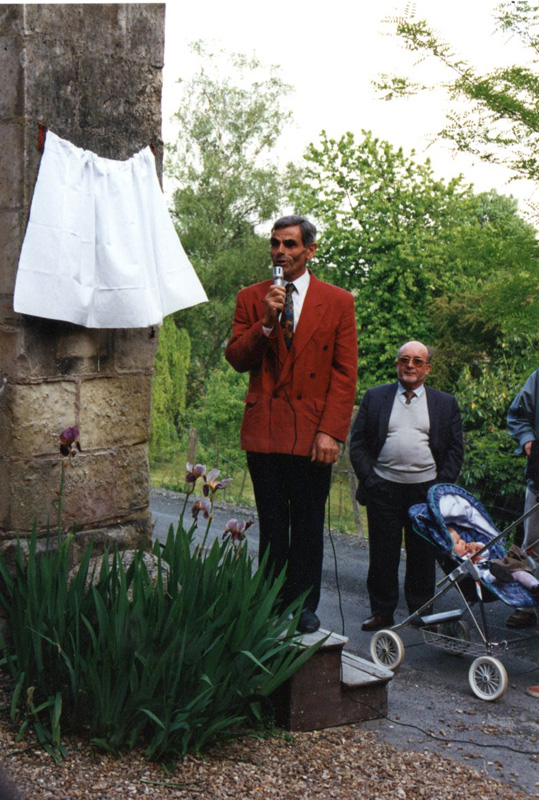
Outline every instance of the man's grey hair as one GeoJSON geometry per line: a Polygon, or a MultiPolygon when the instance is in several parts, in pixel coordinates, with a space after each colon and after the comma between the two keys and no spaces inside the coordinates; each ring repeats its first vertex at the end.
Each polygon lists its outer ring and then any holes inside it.
{"type": "Polygon", "coordinates": [[[304,246],[308,246],[312,244],[316,241],[317,230],[314,224],[305,218],[299,215],[289,215],[280,218],[273,225],[272,231],[293,226],[299,226],[301,230],[302,242],[304,246]]]}

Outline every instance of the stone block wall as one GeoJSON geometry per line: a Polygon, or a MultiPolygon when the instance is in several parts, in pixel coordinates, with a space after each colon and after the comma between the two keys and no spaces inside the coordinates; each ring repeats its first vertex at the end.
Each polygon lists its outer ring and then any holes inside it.
{"type": "Polygon", "coordinates": [[[148,444],[151,406],[151,379],[158,339],[154,329],[92,330],[62,322],[15,314],[12,307],[16,271],[40,160],[38,133],[40,123],[80,147],[109,158],[125,159],[152,142],[159,167],[162,160],[161,125],[161,90],[164,40],[164,4],[12,4],[0,6],[0,139],[0,385],[7,379],[0,397],[0,542],[11,542],[16,533],[27,535],[36,521],[42,531],[49,518],[56,523],[55,501],[61,473],[59,434],[65,428],[78,424],[82,449],[66,472],[63,522],[68,529],[75,523],[81,543],[89,537],[127,547],[150,543],[148,444]]]}

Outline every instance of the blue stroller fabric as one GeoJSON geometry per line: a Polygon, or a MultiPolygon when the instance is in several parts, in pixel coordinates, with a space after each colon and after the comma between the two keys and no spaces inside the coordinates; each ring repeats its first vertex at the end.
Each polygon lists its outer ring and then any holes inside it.
{"type": "MultiPolygon", "coordinates": [[[[453,528],[467,542],[475,541],[487,545],[494,539],[501,536],[490,516],[480,501],[463,488],[452,484],[436,484],[428,490],[426,503],[414,505],[410,508],[409,513],[414,532],[424,538],[434,547],[439,557],[448,557],[455,562],[455,567],[464,560],[454,552],[454,544],[447,527],[453,528]]],[[[535,607],[535,602],[532,596],[523,585],[515,581],[504,583],[481,582],[494,595],[508,605],[520,608],[535,607]]],[[[506,547],[503,538],[499,538],[485,550],[486,561],[476,563],[480,573],[482,564],[487,570],[490,559],[502,559],[506,553],[506,547]]]]}

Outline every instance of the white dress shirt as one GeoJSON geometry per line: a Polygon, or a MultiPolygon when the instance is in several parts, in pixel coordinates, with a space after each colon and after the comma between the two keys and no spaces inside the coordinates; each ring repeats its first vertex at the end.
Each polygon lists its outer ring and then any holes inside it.
{"type": "MultiPolygon", "coordinates": [[[[294,287],[293,301],[294,309],[294,331],[295,333],[310,281],[310,274],[307,269],[300,277],[293,281],[288,283],[292,283],[294,287]]],[[[263,325],[263,331],[268,337],[272,332],[274,327],[268,328],[263,325]]]]}

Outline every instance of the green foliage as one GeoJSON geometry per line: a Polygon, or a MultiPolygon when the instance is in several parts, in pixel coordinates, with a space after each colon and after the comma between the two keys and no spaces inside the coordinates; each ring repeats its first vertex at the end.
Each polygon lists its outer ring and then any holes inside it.
{"type": "Polygon", "coordinates": [[[534,228],[517,215],[516,203],[511,199],[491,192],[475,196],[475,213],[460,230],[454,244],[453,252],[459,264],[465,264],[465,271],[457,290],[434,298],[430,312],[433,321],[437,356],[436,375],[442,386],[457,390],[462,363],[470,365],[474,378],[484,369],[504,372],[505,353],[511,352],[518,370],[525,370],[530,362],[534,365],[536,335],[539,325],[539,310],[535,299],[539,290],[539,253],[534,228]]]}
{"type": "Polygon", "coordinates": [[[3,642],[4,665],[11,673],[15,688],[12,704],[12,718],[21,722],[21,734],[32,724],[45,748],[58,759],[62,756],[61,732],[68,730],[91,736],[96,745],[116,753],[143,745],[148,759],[170,761],[183,757],[189,749],[198,752],[213,742],[237,735],[240,727],[262,725],[270,694],[312,655],[316,648],[301,651],[293,641],[301,600],[280,613],[278,597],[285,575],[273,581],[264,577],[264,563],[256,571],[246,548],[215,540],[208,551],[194,545],[180,522],[176,532],[171,528],[161,554],[156,542],[157,579],[149,578],[142,551],[137,551],[131,565],[125,569],[118,555],[110,560],[106,552],[94,586],[89,571],[90,547],[72,581],[69,574],[72,537],[60,542],[58,548],[39,555],[35,530],[26,557],[19,542],[13,576],[0,556],[0,573],[5,586],[1,600],[12,636],[3,642]]]}
{"type": "Polygon", "coordinates": [[[209,303],[191,309],[187,309],[176,314],[177,324],[189,332],[192,345],[192,351],[187,394],[187,406],[191,408],[207,390],[206,381],[213,370],[221,368],[224,362],[224,348],[231,332],[237,292],[245,285],[272,277],[269,268],[268,243],[266,239],[254,234],[239,241],[229,248],[224,247],[208,261],[201,260],[195,255],[192,260],[209,298],[209,303]]]}
{"type": "Polygon", "coordinates": [[[281,131],[291,117],[282,104],[291,87],[283,83],[276,67],[264,68],[257,59],[233,53],[210,53],[200,42],[193,47],[201,62],[200,70],[184,87],[180,108],[177,113],[178,135],[176,142],[170,148],[165,170],[175,183],[173,215],[183,244],[201,279],[210,302],[193,310],[183,311],[177,315],[178,322],[188,330],[191,338],[194,375],[194,398],[212,369],[221,362],[223,346],[231,329],[236,293],[241,287],[268,277],[269,252],[267,241],[256,232],[257,227],[273,218],[280,206],[284,191],[284,182],[271,155],[281,131]],[[234,69],[234,81],[225,76],[231,64],[234,69]]]}
{"type": "Polygon", "coordinates": [[[197,431],[200,441],[226,458],[239,462],[242,454],[239,445],[239,435],[244,409],[244,400],[247,389],[248,380],[247,375],[237,373],[228,363],[224,362],[222,368],[213,371],[206,382],[206,393],[201,397],[190,418],[191,424],[197,431]]]}
{"type": "MultiPolygon", "coordinates": [[[[401,342],[415,338],[436,346],[443,345],[445,335],[452,346],[464,319],[476,338],[483,339],[488,330],[490,346],[505,331],[529,332],[537,322],[537,306],[532,301],[539,287],[539,262],[534,230],[518,217],[514,201],[492,193],[477,195],[460,179],[445,182],[434,177],[429,161],[422,164],[367,132],[358,144],[350,132],[337,141],[322,134],[320,146],[310,145],[305,156],[306,166],[294,193],[294,203],[317,218],[323,230],[322,245],[316,257],[317,272],[356,294],[359,333],[360,389],[393,378],[395,353],[401,342]],[[502,314],[503,292],[515,302],[502,314]]],[[[444,350],[444,371],[435,370],[434,378],[441,388],[449,388],[461,368],[462,352],[446,346],[444,350]]],[[[484,358],[484,348],[472,346],[484,358]]]]}
{"type": "Polygon", "coordinates": [[[167,316],[159,332],[159,341],[152,386],[152,432],[150,442],[150,456],[154,457],[177,440],[179,425],[186,407],[187,385],[187,376],[190,360],[190,341],[188,333],[183,329],[178,329],[172,316],[167,316]]]}
{"type": "Polygon", "coordinates": [[[496,358],[489,362],[465,364],[462,368],[455,389],[461,410],[465,434],[466,456],[459,483],[477,494],[487,506],[498,523],[503,527],[522,512],[524,478],[524,460],[514,454],[515,444],[506,431],[506,417],[509,406],[529,374],[526,356],[537,350],[538,339],[502,343],[496,358]]]}
{"type": "Polygon", "coordinates": [[[182,239],[188,252],[195,251],[201,255],[212,255],[220,249],[223,243],[227,246],[271,216],[280,202],[282,189],[278,172],[268,157],[290,115],[283,107],[283,99],[291,90],[281,79],[277,67],[264,68],[257,59],[234,53],[210,53],[201,42],[194,44],[193,49],[200,59],[200,71],[185,85],[180,107],[175,116],[179,124],[178,140],[171,148],[166,171],[180,184],[175,196],[175,212],[182,234],[182,239]],[[225,75],[231,65],[234,71],[234,82],[225,75]]]}
{"type": "MultiPolygon", "coordinates": [[[[537,73],[539,46],[539,7],[522,0],[506,0],[497,7],[494,15],[497,29],[522,46],[522,64],[500,67],[484,74],[456,55],[451,46],[442,40],[426,21],[415,19],[414,4],[408,4],[404,15],[390,20],[397,34],[407,50],[420,54],[422,63],[429,57],[444,65],[448,74],[446,85],[453,103],[447,115],[447,125],[437,134],[450,142],[459,150],[471,153],[490,163],[501,163],[513,170],[516,176],[537,180],[539,173],[539,80],[537,73]]],[[[433,87],[429,84],[411,82],[407,77],[382,75],[376,85],[386,99],[409,96],[433,87]]]]}
{"type": "Polygon", "coordinates": [[[360,382],[361,389],[387,379],[392,372],[395,351],[403,338],[428,338],[428,326],[416,310],[428,288],[428,277],[417,249],[417,233],[426,230],[427,198],[436,187],[428,164],[416,170],[400,151],[366,133],[359,144],[350,132],[337,141],[322,134],[320,147],[310,145],[305,155],[306,167],[302,174],[302,183],[295,189],[294,202],[318,220],[323,229],[323,244],[316,259],[317,273],[358,295],[360,382]]]}
{"type": "Polygon", "coordinates": [[[491,507],[521,508],[522,463],[512,456],[512,442],[504,431],[507,408],[530,370],[535,366],[539,320],[539,253],[534,229],[518,215],[515,201],[492,192],[477,195],[459,179],[446,183],[435,178],[429,163],[420,164],[367,132],[358,144],[350,133],[335,141],[323,134],[320,145],[307,148],[305,169],[295,189],[294,202],[320,221],[324,236],[316,258],[318,272],[356,294],[359,336],[359,391],[394,378],[394,358],[398,346],[408,339],[421,339],[435,348],[434,368],[429,383],[457,395],[463,412],[467,454],[460,480],[491,507]]]}

